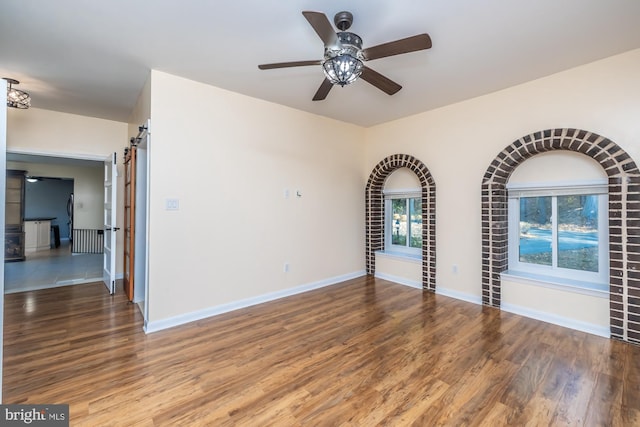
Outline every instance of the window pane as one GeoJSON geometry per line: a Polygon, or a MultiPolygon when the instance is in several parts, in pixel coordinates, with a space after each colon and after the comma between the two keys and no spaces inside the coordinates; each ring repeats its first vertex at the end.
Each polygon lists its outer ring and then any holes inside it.
{"type": "Polygon", "coordinates": [[[392,199],[392,244],[406,246],[407,244],[407,199],[392,199]]]}
{"type": "Polygon", "coordinates": [[[526,197],[520,199],[519,245],[519,258],[520,262],[552,266],[552,247],[551,243],[552,235],[551,221],[552,199],[548,197],[526,197]]]}
{"type": "Polygon", "coordinates": [[[409,200],[410,204],[410,231],[411,237],[409,246],[415,248],[422,248],[422,202],[421,198],[413,198],[409,200]]]}
{"type": "Polygon", "coordinates": [[[598,195],[571,195],[571,196],[557,196],[558,216],[558,267],[593,272],[598,272],[598,195]]]}

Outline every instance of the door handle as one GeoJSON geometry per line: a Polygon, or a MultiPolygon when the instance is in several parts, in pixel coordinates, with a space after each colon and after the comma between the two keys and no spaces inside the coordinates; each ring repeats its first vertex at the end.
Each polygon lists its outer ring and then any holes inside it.
{"type": "Polygon", "coordinates": [[[106,226],[105,231],[116,231],[116,232],[121,229],[119,227],[115,227],[111,228],[112,227],[107,227],[106,226]]]}

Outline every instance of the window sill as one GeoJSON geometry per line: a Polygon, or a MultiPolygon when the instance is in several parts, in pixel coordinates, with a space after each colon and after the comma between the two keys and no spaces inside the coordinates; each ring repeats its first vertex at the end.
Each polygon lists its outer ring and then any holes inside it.
{"type": "Polygon", "coordinates": [[[540,275],[516,271],[507,270],[501,274],[501,278],[518,283],[544,287],[569,292],[602,298],[609,299],[609,287],[607,283],[587,282],[556,277],[540,275]]]}
{"type": "Polygon", "coordinates": [[[376,251],[375,254],[382,257],[392,259],[396,259],[410,262],[421,263],[422,259],[421,255],[417,255],[399,252],[387,251],[376,251]]]}

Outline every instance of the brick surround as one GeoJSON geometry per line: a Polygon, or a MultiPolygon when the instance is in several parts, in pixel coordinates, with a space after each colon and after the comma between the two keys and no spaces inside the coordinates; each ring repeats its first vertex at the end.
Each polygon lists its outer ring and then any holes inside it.
{"type": "Polygon", "coordinates": [[[375,252],[384,249],[384,199],[383,190],[386,179],[392,172],[405,166],[416,174],[421,184],[422,192],[422,285],[424,290],[435,291],[436,266],[435,237],[435,204],[436,198],[435,183],[429,171],[421,161],[410,155],[404,154],[394,154],[382,160],[376,165],[371,173],[366,186],[365,200],[366,204],[366,268],[367,274],[375,274],[375,252]]]}
{"type": "Polygon", "coordinates": [[[566,150],[582,153],[598,161],[608,175],[610,280],[610,329],[612,338],[640,344],[640,172],[635,162],[625,151],[609,139],[587,131],[572,129],[550,129],[525,136],[515,141],[499,153],[487,169],[482,182],[482,300],[485,305],[500,307],[501,297],[501,284],[500,273],[508,268],[508,221],[506,184],[512,172],[525,160],[537,154],[555,150],[566,150]]]}

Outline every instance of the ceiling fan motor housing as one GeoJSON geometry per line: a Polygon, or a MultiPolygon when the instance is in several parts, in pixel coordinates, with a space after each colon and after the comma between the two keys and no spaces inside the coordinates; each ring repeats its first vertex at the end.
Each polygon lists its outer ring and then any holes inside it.
{"type": "Polygon", "coordinates": [[[325,59],[333,58],[340,55],[347,54],[358,59],[362,60],[363,58],[361,54],[362,46],[362,41],[361,37],[354,33],[346,32],[338,32],[337,35],[343,49],[338,50],[325,49],[325,59]]]}
{"type": "Polygon", "coordinates": [[[353,14],[347,11],[343,11],[337,13],[334,17],[334,22],[337,28],[341,30],[341,31],[345,31],[351,27],[353,20],[353,14]]]}

